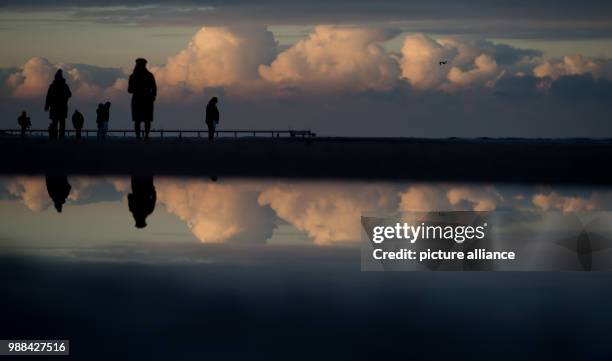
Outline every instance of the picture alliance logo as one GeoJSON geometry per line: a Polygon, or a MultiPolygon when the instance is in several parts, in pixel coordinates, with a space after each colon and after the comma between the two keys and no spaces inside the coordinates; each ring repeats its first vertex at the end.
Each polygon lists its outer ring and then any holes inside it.
{"type": "Polygon", "coordinates": [[[469,240],[482,240],[486,238],[486,234],[488,227],[488,223],[485,221],[478,225],[455,225],[430,223],[422,222],[418,225],[410,224],[406,222],[398,222],[394,225],[380,226],[374,226],[372,229],[372,242],[376,244],[380,244],[387,240],[396,240],[407,241],[413,244],[419,240],[451,240],[459,244],[469,240]]]}

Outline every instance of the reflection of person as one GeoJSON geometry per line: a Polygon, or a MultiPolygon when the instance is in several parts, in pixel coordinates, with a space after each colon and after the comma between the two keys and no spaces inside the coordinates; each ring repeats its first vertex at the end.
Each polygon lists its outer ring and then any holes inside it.
{"type": "Polygon", "coordinates": [[[81,133],[84,123],[84,117],[82,113],[77,110],[76,109],[72,116],[72,123],[76,133],[76,140],[81,139],[81,133]]]}
{"type": "Polygon", "coordinates": [[[154,210],[156,202],[156,191],[154,185],[152,176],[132,176],[131,179],[132,193],[128,195],[128,203],[129,209],[133,216],[135,221],[135,228],[142,228],[146,227],[146,219],[154,210]]]}
{"type": "Polygon", "coordinates": [[[18,118],[18,123],[21,129],[21,138],[25,138],[26,131],[31,125],[30,117],[27,116],[26,111],[22,111],[21,115],[18,118]]]}
{"type": "Polygon", "coordinates": [[[54,80],[48,88],[45,105],[45,111],[49,111],[49,118],[52,120],[49,128],[49,135],[51,139],[57,139],[58,135],[58,124],[59,126],[59,138],[63,140],[65,131],[65,121],[68,115],[68,100],[72,94],[63,76],[62,70],[60,69],[56,72],[54,80]]]}
{"type": "Polygon", "coordinates": [[[56,175],[46,175],[46,185],[49,195],[53,202],[57,212],[62,212],[62,207],[69,195],[71,187],[68,181],[67,176],[63,175],[60,176],[56,175]]]}
{"type": "Polygon", "coordinates": [[[208,139],[212,141],[214,138],[215,130],[219,123],[219,113],[218,109],[216,105],[218,101],[218,97],[212,97],[209,101],[206,107],[205,120],[208,127],[208,139]]]}
{"type": "Polygon", "coordinates": [[[145,139],[148,139],[154,111],[154,103],[157,93],[157,89],[155,79],[152,73],[147,70],[146,66],[147,62],[145,59],[139,58],[136,62],[135,68],[129,78],[128,92],[132,94],[131,109],[137,139],[140,139],[141,127],[141,122],[144,122],[145,128],[145,139]]]}

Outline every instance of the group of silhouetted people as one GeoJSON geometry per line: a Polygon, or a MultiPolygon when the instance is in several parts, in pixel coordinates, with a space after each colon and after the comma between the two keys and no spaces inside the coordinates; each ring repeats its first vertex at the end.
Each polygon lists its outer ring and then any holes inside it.
{"type": "MultiPolygon", "coordinates": [[[[142,228],[147,227],[146,218],[154,212],[157,196],[153,180],[153,176],[132,176],[131,181],[132,193],[128,194],[128,207],[134,219],[136,228],[142,228]]],[[[64,205],[71,191],[71,186],[66,175],[47,175],[45,176],[47,190],[57,212],[61,213],[64,205]]]]}
{"type": "MultiPolygon", "coordinates": [[[[157,94],[157,87],[154,75],[146,68],[147,60],[139,58],[129,79],[128,86],[128,93],[132,94],[131,105],[131,112],[136,138],[140,139],[141,135],[148,140],[154,113],[154,104],[157,94]],[[144,122],[144,130],[141,129],[144,122]]],[[[48,130],[50,139],[61,139],[65,138],[66,120],[68,113],[68,101],[72,95],[60,68],[56,73],[47,93],[45,104],[45,111],[48,111],[51,122],[48,130]]],[[[111,103],[107,101],[106,103],[100,103],[96,111],[97,139],[106,139],[110,117],[110,109],[111,103]]],[[[217,107],[218,98],[213,96],[207,104],[205,114],[205,121],[208,128],[209,140],[213,140],[219,121],[219,111],[217,107]]],[[[72,120],[76,135],[76,139],[80,139],[85,120],[83,115],[79,110],[75,110],[72,120]]],[[[31,125],[30,119],[24,110],[18,119],[18,123],[21,129],[21,136],[25,137],[26,131],[31,125]]]]}

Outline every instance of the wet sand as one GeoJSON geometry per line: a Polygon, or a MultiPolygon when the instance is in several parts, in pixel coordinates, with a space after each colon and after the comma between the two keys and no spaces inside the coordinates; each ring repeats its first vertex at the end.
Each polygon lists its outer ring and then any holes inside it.
{"type": "Polygon", "coordinates": [[[0,151],[3,156],[0,174],[138,174],[234,177],[316,178],[327,179],[363,179],[470,182],[572,183],[581,184],[612,184],[612,173],[609,168],[612,157],[612,140],[568,140],[485,139],[327,138],[219,138],[210,144],[206,139],[186,138],[168,138],[143,141],[127,138],[111,138],[104,141],[88,139],[77,142],[73,139],[53,142],[43,138],[21,138],[0,136],[0,151]]]}

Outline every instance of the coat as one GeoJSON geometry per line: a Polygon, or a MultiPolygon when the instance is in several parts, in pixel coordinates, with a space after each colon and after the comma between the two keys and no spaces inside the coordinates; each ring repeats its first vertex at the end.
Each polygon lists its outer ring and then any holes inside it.
{"type": "Polygon", "coordinates": [[[52,120],[65,120],[68,115],[68,100],[72,94],[64,78],[60,79],[55,79],[48,88],[45,105],[45,110],[49,110],[49,118],[52,120]]]}
{"type": "Polygon", "coordinates": [[[83,113],[77,112],[73,114],[72,119],[72,123],[74,128],[76,129],[80,129],[83,127],[84,123],[84,118],[82,114],[83,113]]]}
{"type": "Polygon", "coordinates": [[[154,103],[157,93],[157,89],[155,79],[152,73],[145,68],[139,70],[135,70],[129,77],[128,92],[133,94],[131,103],[132,121],[140,121],[151,122],[153,121],[154,103]]]}
{"type": "Polygon", "coordinates": [[[209,103],[206,108],[205,121],[207,125],[211,125],[215,124],[219,122],[219,112],[217,106],[213,103],[209,103]]]}

